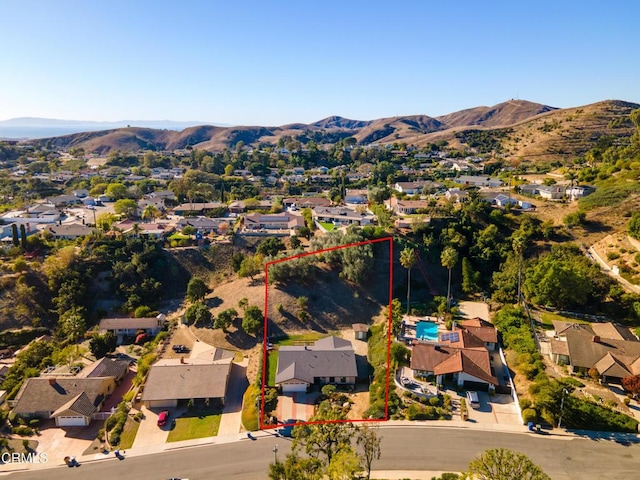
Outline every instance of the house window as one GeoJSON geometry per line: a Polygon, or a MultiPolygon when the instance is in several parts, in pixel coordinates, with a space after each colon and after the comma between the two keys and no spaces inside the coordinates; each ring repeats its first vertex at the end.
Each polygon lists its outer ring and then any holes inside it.
{"type": "Polygon", "coordinates": [[[335,377],[329,377],[329,383],[335,383],[335,377]]]}
{"type": "Polygon", "coordinates": [[[340,383],[346,383],[347,379],[346,381],[346,377],[340,377],[340,383]]]}

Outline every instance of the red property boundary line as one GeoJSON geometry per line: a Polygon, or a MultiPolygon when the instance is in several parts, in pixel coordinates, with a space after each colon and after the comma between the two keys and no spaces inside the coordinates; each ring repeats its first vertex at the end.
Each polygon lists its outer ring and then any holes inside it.
{"type": "Polygon", "coordinates": [[[263,336],[263,350],[262,369],[261,402],[259,416],[259,430],[267,430],[287,426],[316,424],[370,422],[384,422],[388,421],[391,352],[390,351],[391,340],[393,285],[393,237],[382,238],[347,244],[311,252],[307,252],[289,257],[267,262],[265,265],[265,290],[263,336]],[[286,424],[268,425],[263,423],[264,416],[267,367],[268,310],[269,268],[271,265],[312,255],[318,255],[323,253],[346,248],[382,242],[388,242],[389,246],[389,294],[387,336],[387,372],[385,380],[385,399],[384,418],[380,419],[329,420],[325,421],[302,422],[286,424]]]}

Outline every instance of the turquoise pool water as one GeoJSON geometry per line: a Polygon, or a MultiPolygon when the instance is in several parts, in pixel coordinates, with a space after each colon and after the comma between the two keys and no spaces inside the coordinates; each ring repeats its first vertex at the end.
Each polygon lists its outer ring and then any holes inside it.
{"type": "Polygon", "coordinates": [[[438,339],[438,326],[436,323],[427,321],[419,321],[416,326],[416,338],[420,340],[433,341],[438,339]]]}

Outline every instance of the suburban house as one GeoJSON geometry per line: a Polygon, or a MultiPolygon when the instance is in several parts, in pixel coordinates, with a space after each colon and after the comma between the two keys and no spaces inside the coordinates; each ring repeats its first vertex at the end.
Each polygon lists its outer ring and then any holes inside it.
{"type": "Polygon", "coordinates": [[[387,209],[392,211],[396,214],[401,215],[408,215],[416,213],[419,210],[423,210],[429,208],[429,202],[426,200],[411,200],[397,199],[394,195],[387,200],[383,201],[387,209]]]}
{"type": "Polygon", "coordinates": [[[219,202],[206,202],[200,203],[192,202],[190,203],[185,203],[178,206],[173,209],[174,214],[179,215],[198,214],[202,215],[206,211],[221,209],[225,209],[226,211],[227,205],[219,202]]]}
{"type": "Polygon", "coordinates": [[[233,356],[222,355],[222,358],[215,359],[205,358],[194,358],[164,359],[151,366],[148,375],[142,397],[144,404],[149,408],[166,408],[179,406],[177,402],[187,400],[214,402],[222,406],[225,404],[228,383],[233,360],[233,356]]]}
{"type": "Polygon", "coordinates": [[[538,193],[542,198],[546,199],[555,200],[562,199],[565,193],[565,187],[561,185],[539,185],[538,188],[538,193]]]}
{"type": "Polygon", "coordinates": [[[462,185],[474,186],[479,187],[499,187],[503,185],[503,181],[498,178],[480,176],[466,175],[462,175],[454,179],[455,183],[462,185]]]}
{"type": "Polygon", "coordinates": [[[466,190],[462,190],[456,187],[457,188],[451,188],[447,190],[445,194],[445,198],[450,201],[457,203],[462,203],[468,200],[468,194],[466,190]]]}
{"type": "Polygon", "coordinates": [[[24,418],[36,418],[47,419],[54,418],[56,426],[86,426],[90,424],[94,413],[99,412],[106,398],[113,393],[116,384],[114,376],[81,378],[75,377],[56,378],[52,377],[36,377],[26,379],[13,402],[13,413],[24,418]]]}
{"type": "Polygon", "coordinates": [[[508,206],[509,205],[517,205],[517,200],[510,196],[508,196],[503,194],[499,194],[495,196],[494,200],[496,205],[503,208],[508,206]]]}
{"type": "Polygon", "coordinates": [[[410,366],[416,376],[420,377],[435,376],[438,384],[443,383],[445,379],[455,381],[459,387],[487,390],[498,385],[498,381],[491,367],[490,351],[495,349],[497,342],[497,333],[493,325],[479,318],[458,322],[452,332],[440,333],[437,342],[414,343],[410,366]]]}
{"type": "Polygon", "coordinates": [[[276,385],[282,388],[283,393],[300,392],[306,392],[310,385],[338,384],[343,385],[354,385],[357,378],[357,369],[355,353],[350,342],[335,336],[331,336],[317,341],[313,345],[295,346],[281,346],[278,351],[278,361],[275,381],[276,385]]]}
{"type": "Polygon", "coordinates": [[[305,226],[305,219],[300,215],[289,212],[284,212],[277,214],[267,214],[257,213],[247,214],[244,218],[244,228],[243,233],[261,233],[288,235],[294,235],[296,231],[305,226]]]}
{"type": "Polygon", "coordinates": [[[433,182],[423,181],[414,181],[410,182],[396,182],[393,188],[399,192],[409,194],[407,195],[421,194],[423,190],[426,186],[430,186],[433,182]]]}
{"type": "Polygon", "coordinates": [[[230,213],[238,215],[246,211],[253,210],[269,211],[273,206],[273,201],[269,200],[244,200],[234,201],[229,204],[228,208],[230,213]]]}
{"type": "Polygon", "coordinates": [[[94,229],[82,224],[77,224],[61,224],[47,225],[43,231],[48,232],[54,239],[64,239],[71,240],[86,236],[91,233],[94,229]]]}
{"type": "Polygon", "coordinates": [[[166,221],[150,223],[146,222],[136,222],[130,219],[128,219],[116,224],[116,227],[120,229],[124,235],[132,234],[137,235],[141,235],[149,237],[161,238],[170,233],[175,229],[175,224],[166,221]]]}
{"type": "Polygon", "coordinates": [[[577,200],[588,195],[589,195],[595,191],[595,187],[585,185],[577,186],[577,185],[566,189],[565,194],[573,201],[577,200]]]}
{"type": "Polygon", "coordinates": [[[163,313],[156,317],[146,318],[106,318],[101,320],[99,324],[99,331],[104,332],[111,331],[116,335],[118,344],[122,344],[126,337],[135,337],[141,331],[151,336],[157,335],[162,329],[166,322],[166,317],[163,313]]]}
{"type": "Polygon", "coordinates": [[[290,210],[300,210],[306,208],[327,207],[331,205],[331,201],[324,197],[292,197],[283,199],[283,205],[285,209],[290,210]]]}
{"type": "Polygon", "coordinates": [[[344,203],[348,206],[352,208],[356,208],[362,206],[368,206],[368,198],[366,190],[350,190],[352,191],[347,190],[344,200],[344,203]]]}
{"type": "Polygon", "coordinates": [[[358,212],[345,207],[317,207],[313,209],[312,214],[314,221],[320,223],[329,223],[341,226],[354,224],[362,226],[372,224],[375,220],[375,216],[368,212],[358,212]]]}
{"type": "Polygon", "coordinates": [[[620,326],[609,322],[605,323],[583,324],[554,321],[555,336],[551,340],[551,358],[557,363],[567,365],[574,372],[581,372],[585,373],[594,368],[606,383],[620,383],[622,378],[640,374],[640,341],[626,329],[620,326]]]}
{"type": "Polygon", "coordinates": [[[179,220],[177,224],[177,228],[181,230],[188,226],[195,228],[199,232],[203,234],[208,234],[212,232],[218,233],[221,224],[226,223],[227,227],[228,228],[234,220],[225,218],[192,217],[187,217],[179,220]]]}
{"type": "Polygon", "coordinates": [[[115,360],[104,357],[97,360],[84,368],[78,374],[76,378],[113,377],[118,385],[123,380],[129,370],[129,360],[115,360]]]}
{"type": "Polygon", "coordinates": [[[539,194],[539,189],[540,185],[536,184],[527,184],[517,187],[522,195],[534,196],[539,194]]]}

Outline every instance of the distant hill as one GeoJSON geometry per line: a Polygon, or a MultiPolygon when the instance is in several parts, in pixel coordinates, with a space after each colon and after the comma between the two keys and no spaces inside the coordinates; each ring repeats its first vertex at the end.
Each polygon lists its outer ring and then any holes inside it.
{"type": "Polygon", "coordinates": [[[214,151],[235,147],[239,140],[250,146],[266,143],[273,145],[284,136],[300,139],[303,143],[312,140],[318,143],[334,143],[341,138],[352,136],[361,144],[402,142],[419,146],[445,139],[451,146],[463,148],[468,147],[480,152],[491,151],[513,157],[530,156],[552,158],[585,153],[602,135],[627,136],[632,132],[632,123],[625,118],[638,104],[614,100],[606,101],[580,107],[560,109],[524,100],[510,100],[490,107],[476,107],[433,118],[426,115],[399,116],[366,121],[334,116],[309,124],[295,123],[276,127],[262,126],[240,126],[226,127],[210,125],[194,126],[178,131],[132,127],[73,134],[34,141],[42,145],[48,143],[58,148],[83,147],[86,151],[104,154],[112,150],[128,151],[141,149],[160,150],[172,150],[189,146],[214,151]]]}

